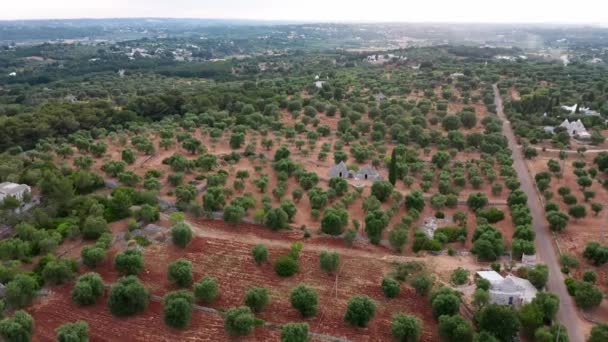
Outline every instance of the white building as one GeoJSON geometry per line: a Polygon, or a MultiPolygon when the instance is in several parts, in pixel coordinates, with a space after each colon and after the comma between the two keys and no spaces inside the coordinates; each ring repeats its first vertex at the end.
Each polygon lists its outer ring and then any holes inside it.
{"type": "MultiPolygon", "coordinates": [[[[592,110],[588,107],[579,107],[578,110],[581,114],[583,114],[587,116],[600,116],[600,113],[594,110],[592,110]]],[[[561,108],[567,111],[571,114],[575,114],[577,109],[578,104],[574,104],[573,106],[562,105],[561,108]]]]}
{"type": "Polygon", "coordinates": [[[0,202],[4,201],[5,197],[12,196],[22,202],[25,193],[31,193],[31,189],[28,185],[24,184],[19,184],[8,182],[0,183],[0,202]]]}
{"type": "Polygon", "coordinates": [[[315,81],[314,84],[316,88],[321,89],[325,83],[325,81],[315,81]]]}
{"type": "Polygon", "coordinates": [[[489,292],[490,296],[490,302],[494,304],[519,306],[523,304],[529,303],[535,298],[538,291],[528,280],[514,276],[510,274],[503,278],[500,274],[494,271],[480,271],[476,273],[478,277],[488,280],[490,283],[490,288],[489,292]]]}
{"type": "Polygon", "coordinates": [[[589,132],[588,132],[583,124],[580,119],[576,121],[571,122],[566,119],[560,124],[560,127],[564,127],[567,131],[570,136],[575,138],[584,139],[589,139],[591,136],[589,132]]]}

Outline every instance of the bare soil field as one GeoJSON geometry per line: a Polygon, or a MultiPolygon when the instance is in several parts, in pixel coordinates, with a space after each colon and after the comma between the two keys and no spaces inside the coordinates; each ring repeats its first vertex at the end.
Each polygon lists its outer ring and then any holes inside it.
{"type": "MultiPolygon", "coordinates": [[[[587,216],[580,219],[571,218],[566,229],[559,234],[559,242],[562,252],[575,254],[581,262],[581,268],[572,271],[575,277],[582,277],[583,272],[590,269],[598,273],[598,279],[597,283],[604,291],[608,291],[608,265],[597,267],[588,262],[582,255],[586,242],[595,241],[608,244],[608,212],[606,206],[608,202],[608,192],[598,181],[594,181],[592,186],[586,189],[595,192],[595,197],[587,202],[584,201],[583,193],[577,183],[573,170],[572,162],[576,160],[584,160],[587,168],[594,167],[593,160],[595,154],[586,154],[582,157],[569,156],[562,165],[564,175],[562,179],[552,178],[550,189],[554,194],[553,201],[560,205],[560,210],[567,213],[568,207],[562,200],[556,190],[560,187],[568,187],[572,190],[572,194],[577,197],[578,203],[586,206],[587,216]],[[596,216],[589,206],[595,202],[603,204],[605,208],[596,216]]],[[[530,171],[534,174],[548,170],[547,165],[548,158],[542,155],[528,162],[530,171]]]]}
{"type": "MultiPolygon", "coordinates": [[[[302,282],[318,290],[320,306],[318,316],[304,320],[309,323],[313,332],[360,341],[391,340],[390,323],[393,313],[402,312],[416,315],[424,322],[423,341],[434,341],[438,340],[436,323],[431,314],[428,298],[419,296],[405,282],[397,299],[387,299],[382,292],[380,285],[382,277],[393,269],[391,263],[377,258],[367,258],[341,254],[341,269],[337,276],[324,273],[319,268],[318,249],[307,250],[305,246],[300,258],[300,273],[290,278],[282,278],[275,274],[271,263],[257,266],[252,260],[251,249],[255,244],[227,239],[197,237],[184,249],[164,244],[155,244],[144,249],[145,270],[139,276],[154,295],[162,296],[168,292],[177,289],[167,280],[166,273],[168,264],[178,258],[185,258],[193,262],[193,274],[196,281],[204,276],[215,276],[220,282],[220,297],[210,306],[217,309],[242,305],[245,293],[251,287],[260,286],[267,287],[271,293],[271,304],[258,316],[268,322],[279,324],[303,320],[295,309],[291,308],[289,297],[291,289],[302,282]],[[343,317],[348,299],[355,295],[368,295],[378,303],[378,309],[368,328],[363,329],[353,328],[343,321],[343,317]]],[[[223,319],[218,315],[195,311],[190,328],[183,331],[167,328],[162,321],[162,304],[153,301],[143,314],[125,320],[112,317],[105,303],[105,298],[93,307],[80,308],[73,305],[69,297],[70,285],[56,288],[45,298],[33,306],[30,311],[37,322],[35,340],[46,341],[52,338],[54,329],[62,323],[82,319],[90,323],[92,341],[124,340],[124,336],[136,336],[133,340],[169,341],[174,340],[228,340],[223,329],[223,319]]],[[[97,270],[108,284],[119,278],[112,265],[113,256],[118,250],[112,248],[106,261],[97,270]]],[[[259,326],[249,340],[277,340],[277,332],[259,326]]],[[[289,252],[287,247],[269,245],[270,262],[289,252]]]]}
{"type": "MultiPolygon", "coordinates": [[[[151,301],[147,309],[141,314],[127,318],[116,318],[110,312],[106,304],[107,296],[102,296],[95,305],[86,307],[77,306],[71,300],[70,292],[72,288],[72,284],[54,288],[52,292],[46,297],[37,302],[28,310],[36,322],[33,341],[55,341],[55,329],[64,323],[79,320],[83,320],[89,323],[89,338],[91,342],[103,341],[228,341],[232,338],[226,334],[223,324],[223,318],[217,314],[197,310],[193,311],[191,325],[186,329],[182,330],[170,328],[164,324],[162,304],[158,301],[151,301]]],[[[280,332],[266,327],[257,327],[251,335],[239,339],[239,341],[278,341],[280,332]]]]}

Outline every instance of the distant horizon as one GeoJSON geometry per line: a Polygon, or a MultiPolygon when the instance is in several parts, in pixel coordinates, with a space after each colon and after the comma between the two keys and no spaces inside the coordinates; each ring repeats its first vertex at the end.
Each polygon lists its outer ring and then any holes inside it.
{"type": "Polygon", "coordinates": [[[296,22],[301,23],[449,23],[516,24],[547,24],[608,25],[608,3],[600,2],[596,0],[578,0],[574,9],[570,0],[512,0],[507,3],[484,0],[427,0],[423,1],[399,0],[377,0],[373,1],[359,0],[229,0],[216,1],[205,0],[21,0],[5,5],[0,16],[1,21],[42,20],[130,19],[189,19],[296,22]]]}
{"type": "Polygon", "coordinates": [[[271,19],[215,17],[164,17],[130,16],[128,17],[60,17],[9,19],[0,19],[0,22],[25,22],[48,21],[61,21],[84,20],[98,21],[109,20],[188,20],[238,22],[260,22],[271,23],[294,24],[427,24],[476,25],[502,25],[506,26],[521,25],[556,25],[579,26],[601,26],[608,27],[608,22],[564,22],[554,21],[506,22],[474,21],[395,21],[389,20],[385,21],[377,20],[330,20],[300,19],[296,20],[286,19],[271,19]]]}

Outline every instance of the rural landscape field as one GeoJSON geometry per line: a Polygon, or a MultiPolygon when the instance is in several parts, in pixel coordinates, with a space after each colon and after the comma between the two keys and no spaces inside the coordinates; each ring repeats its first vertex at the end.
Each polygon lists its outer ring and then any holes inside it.
{"type": "Polygon", "coordinates": [[[4,341],[444,341],[451,342],[536,341],[608,342],[608,50],[605,27],[597,26],[458,24],[306,23],[188,19],[73,19],[0,21],[0,310],[0,338],[4,341]]]}

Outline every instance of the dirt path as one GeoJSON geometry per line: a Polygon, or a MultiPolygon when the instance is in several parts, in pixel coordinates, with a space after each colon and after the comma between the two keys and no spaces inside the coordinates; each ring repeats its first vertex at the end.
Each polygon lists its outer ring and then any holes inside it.
{"type": "Polygon", "coordinates": [[[566,326],[569,335],[570,341],[577,342],[581,342],[585,341],[583,332],[581,328],[583,323],[578,315],[578,310],[575,306],[573,301],[566,289],[558,260],[557,254],[553,242],[554,240],[546,222],[544,215],[544,210],[541,204],[538,192],[536,191],[532,177],[528,170],[520,148],[518,147],[514,133],[503,111],[502,101],[498,87],[494,84],[495,103],[498,116],[503,122],[503,133],[506,137],[513,156],[514,166],[521,184],[521,189],[528,195],[528,205],[530,209],[533,221],[533,226],[536,233],[536,237],[535,241],[537,252],[540,258],[549,268],[549,278],[547,284],[547,288],[558,295],[560,299],[560,306],[556,319],[566,326]]]}
{"type": "MultiPolygon", "coordinates": [[[[578,154],[578,151],[574,150],[563,150],[559,149],[545,148],[544,151],[547,152],[551,152],[558,153],[563,151],[564,152],[568,154],[578,154]]],[[[605,152],[608,152],[608,149],[587,149],[583,152],[586,154],[589,153],[589,154],[605,152]]],[[[541,147],[535,146],[531,146],[537,150],[543,150],[543,148],[541,147]]]]}

